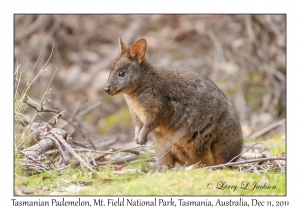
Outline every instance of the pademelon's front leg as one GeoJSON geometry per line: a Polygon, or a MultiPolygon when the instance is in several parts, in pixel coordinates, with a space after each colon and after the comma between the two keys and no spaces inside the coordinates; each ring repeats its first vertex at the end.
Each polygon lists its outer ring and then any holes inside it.
{"type": "Polygon", "coordinates": [[[141,102],[141,107],[143,107],[143,109],[141,109],[141,113],[140,113],[143,117],[141,118],[143,122],[143,126],[140,132],[139,139],[139,144],[143,145],[146,144],[147,140],[147,135],[153,130],[160,125],[164,118],[164,114],[162,113],[163,107],[163,101],[160,97],[160,93],[153,90],[154,89],[150,89],[146,91],[145,91],[140,95],[138,100],[141,102]]]}
{"type": "Polygon", "coordinates": [[[141,144],[139,142],[140,133],[142,129],[143,125],[144,126],[140,119],[138,118],[137,114],[133,111],[131,111],[131,112],[133,123],[135,127],[135,133],[134,140],[137,144],[141,144]]]}
{"type": "Polygon", "coordinates": [[[141,132],[142,126],[143,125],[137,125],[136,123],[135,128],[135,134],[134,141],[138,144],[139,144],[140,130],[141,132]]]}
{"type": "Polygon", "coordinates": [[[125,99],[128,105],[130,113],[132,118],[133,124],[135,128],[135,132],[134,141],[138,144],[139,144],[139,140],[140,132],[143,126],[144,126],[142,121],[139,118],[136,109],[134,107],[133,103],[132,98],[125,94],[124,95],[125,99]]]}
{"type": "Polygon", "coordinates": [[[155,127],[156,123],[150,122],[147,123],[147,120],[145,125],[138,117],[135,113],[132,113],[132,116],[135,127],[135,134],[134,141],[138,144],[143,145],[147,143],[147,136],[155,127]]]}
{"type": "Polygon", "coordinates": [[[147,140],[147,136],[157,125],[157,123],[155,122],[150,122],[146,124],[142,127],[142,128],[139,135],[139,139],[137,143],[141,145],[142,145],[146,144],[147,140]]]}

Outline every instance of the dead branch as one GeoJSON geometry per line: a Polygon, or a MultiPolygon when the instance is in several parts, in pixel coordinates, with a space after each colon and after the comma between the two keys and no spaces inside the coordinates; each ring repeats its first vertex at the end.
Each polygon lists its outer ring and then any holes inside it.
{"type": "Polygon", "coordinates": [[[25,156],[29,156],[35,159],[41,154],[45,151],[49,150],[50,149],[54,146],[54,142],[52,141],[50,137],[45,138],[47,139],[42,140],[36,144],[32,146],[25,149],[26,150],[21,151],[25,156]]]}
{"type": "Polygon", "coordinates": [[[51,130],[50,132],[58,139],[61,144],[63,144],[66,149],[81,163],[87,168],[94,172],[94,169],[88,164],[84,161],[82,159],[69,145],[65,140],[61,138],[62,137],[55,132],[56,131],[51,130]]]}
{"type": "MultiPolygon", "coordinates": [[[[107,155],[112,154],[114,153],[112,149],[111,149],[107,151],[104,152],[106,153],[100,152],[103,154],[99,154],[94,157],[90,160],[89,159],[89,163],[93,163],[94,161],[99,160],[103,158],[107,155]]],[[[82,149],[84,150],[78,150],[76,151],[85,152],[98,152],[96,151],[88,150],[82,149]]],[[[77,160],[73,161],[72,164],[74,166],[76,166],[81,162],[77,160]]]]}
{"type": "Polygon", "coordinates": [[[101,105],[102,102],[99,101],[95,103],[90,106],[84,110],[79,112],[76,116],[75,118],[77,119],[81,119],[81,118],[92,110],[101,105]]]}
{"type": "Polygon", "coordinates": [[[95,150],[96,150],[96,146],[94,144],[90,139],[81,129],[65,118],[61,116],[61,119],[65,120],[67,122],[77,130],[75,131],[79,131],[78,132],[83,138],[89,142],[94,149],[95,150]]]}
{"type": "Polygon", "coordinates": [[[226,163],[229,163],[236,159],[246,152],[254,146],[258,144],[263,144],[261,143],[257,143],[252,145],[251,146],[241,153],[233,158],[229,161],[226,163]]]}
{"type": "MultiPolygon", "coordinates": [[[[26,162],[28,163],[32,163],[30,162],[36,163],[34,164],[29,165],[30,167],[28,168],[40,168],[40,169],[48,171],[51,170],[51,167],[47,166],[35,158],[31,157],[33,156],[28,155],[22,151],[18,151],[22,154],[27,158],[23,159],[23,163],[21,163],[22,166],[26,166],[26,162]]],[[[35,170],[40,172],[42,170],[35,170]]]]}
{"type": "Polygon", "coordinates": [[[36,110],[38,112],[48,112],[53,113],[60,114],[60,112],[58,110],[49,108],[44,106],[44,103],[41,102],[39,103],[35,101],[31,98],[29,96],[25,96],[23,100],[23,104],[24,103],[36,110]]]}
{"type": "Polygon", "coordinates": [[[135,159],[138,156],[134,154],[129,154],[121,157],[118,157],[114,159],[102,162],[99,162],[99,165],[116,164],[121,164],[125,162],[130,162],[130,161],[135,159]]]}
{"type": "MultiPolygon", "coordinates": [[[[273,158],[273,154],[272,156],[267,150],[265,150],[262,152],[262,156],[266,158],[273,158]]],[[[275,162],[282,171],[283,171],[283,167],[281,165],[278,160],[275,160],[275,162]]],[[[284,161],[279,161],[282,162],[284,161]]]]}
{"type": "Polygon", "coordinates": [[[140,172],[136,169],[128,169],[128,170],[114,171],[113,170],[113,174],[119,175],[124,174],[129,174],[138,173],[140,172]]]}
{"type": "MultiPolygon", "coordinates": [[[[33,137],[37,142],[36,144],[20,152],[28,158],[36,162],[37,162],[45,168],[50,169],[42,163],[38,161],[37,160],[38,156],[45,153],[48,150],[56,146],[66,166],[68,164],[69,160],[69,156],[68,152],[69,152],[83,165],[89,169],[94,172],[93,168],[80,157],[69,145],[65,140],[67,133],[63,130],[59,128],[53,128],[49,123],[33,122],[31,128],[33,132],[33,137]],[[67,151],[63,150],[60,144],[64,145],[63,146],[67,151]]],[[[26,162],[27,158],[23,161],[26,162]]],[[[36,166],[31,167],[32,168],[36,166]]]]}
{"type": "Polygon", "coordinates": [[[251,140],[253,140],[261,136],[275,128],[285,123],[286,119],[281,119],[283,120],[280,120],[276,122],[275,122],[259,131],[253,134],[248,138],[251,140]]]}
{"type": "Polygon", "coordinates": [[[112,151],[117,152],[122,152],[120,151],[125,152],[127,152],[132,153],[136,155],[139,155],[140,153],[141,152],[133,149],[127,148],[129,149],[118,149],[112,148],[112,151]]]}
{"type": "Polygon", "coordinates": [[[81,136],[90,143],[95,150],[96,150],[96,148],[92,141],[89,138],[82,130],[67,119],[62,115],[60,111],[46,107],[41,103],[38,103],[32,99],[28,96],[25,96],[23,102],[25,103],[36,110],[38,112],[46,112],[58,114],[57,118],[60,118],[67,122],[76,129],[81,136]]]}
{"type": "Polygon", "coordinates": [[[69,119],[69,121],[73,121],[73,120],[75,117],[79,112],[80,111],[81,101],[79,101],[76,105],[76,106],[69,119]]]}
{"type": "Polygon", "coordinates": [[[247,160],[238,162],[222,164],[213,166],[209,166],[201,168],[199,169],[214,169],[221,168],[225,167],[238,165],[250,163],[261,162],[273,160],[286,160],[286,158],[284,157],[274,157],[272,158],[263,158],[247,160]]]}
{"type": "Polygon", "coordinates": [[[74,149],[75,151],[82,152],[91,152],[105,154],[113,154],[121,152],[125,152],[129,151],[135,154],[136,153],[139,151],[133,152],[129,150],[134,150],[140,148],[144,148],[148,147],[152,148],[155,146],[142,145],[138,145],[140,146],[128,148],[122,149],[117,149],[113,148],[109,150],[105,151],[93,150],[85,149],[79,148],[81,149],[74,149]]]}

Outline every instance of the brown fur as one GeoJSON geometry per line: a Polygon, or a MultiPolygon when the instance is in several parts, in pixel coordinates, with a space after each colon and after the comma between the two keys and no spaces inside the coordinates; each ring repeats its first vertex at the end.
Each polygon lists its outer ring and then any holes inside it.
{"type": "Polygon", "coordinates": [[[140,39],[131,47],[126,46],[120,39],[120,54],[114,63],[107,82],[105,90],[109,95],[114,95],[120,92],[124,94],[125,99],[128,105],[135,127],[135,141],[139,144],[145,144],[147,141],[147,135],[152,132],[155,140],[156,156],[166,165],[173,168],[175,163],[190,165],[201,161],[202,164],[209,165],[221,164],[229,161],[241,152],[243,143],[242,134],[238,113],[224,94],[214,83],[204,76],[184,69],[166,68],[156,68],[147,62],[146,57],[146,40],[140,39]]]}

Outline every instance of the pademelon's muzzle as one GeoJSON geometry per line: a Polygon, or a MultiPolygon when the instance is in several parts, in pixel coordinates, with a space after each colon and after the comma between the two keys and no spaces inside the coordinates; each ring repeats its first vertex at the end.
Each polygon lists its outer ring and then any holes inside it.
{"type": "Polygon", "coordinates": [[[112,85],[113,86],[106,86],[104,89],[104,90],[108,95],[112,96],[120,92],[116,86],[112,85]]]}
{"type": "Polygon", "coordinates": [[[104,90],[108,95],[110,92],[110,87],[105,87],[104,90]]]}

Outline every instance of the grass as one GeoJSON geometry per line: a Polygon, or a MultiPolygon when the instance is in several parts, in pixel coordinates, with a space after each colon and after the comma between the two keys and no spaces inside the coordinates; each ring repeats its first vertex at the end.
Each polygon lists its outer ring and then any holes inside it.
{"type": "MultiPolygon", "coordinates": [[[[15,118],[14,125],[16,130],[15,139],[15,149],[19,149],[21,145],[23,145],[28,139],[30,142],[30,137],[31,137],[29,129],[30,126],[26,126],[24,120],[27,116],[31,124],[37,115],[37,111],[30,112],[30,114],[25,114],[25,112],[28,107],[23,101],[35,81],[45,72],[49,69],[48,63],[52,55],[53,51],[54,45],[53,45],[51,53],[48,59],[42,68],[34,75],[35,70],[40,57],[42,53],[41,52],[31,72],[29,77],[26,81],[26,84],[24,88],[21,87],[22,73],[20,70],[20,64],[16,64],[17,67],[14,73],[15,80],[14,87],[14,114],[15,118]],[[17,125],[23,125],[26,129],[19,130],[17,125]]],[[[45,96],[51,94],[51,90],[50,86],[58,68],[57,66],[46,88],[43,93],[40,103],[42,103],[45,96]]]]}
{"type": "Polygon", "coordinates": [[[16,179],[16,186],[21,186],[25,187],[35,195],[46,195],[53,191],[56,191],[64,187],[81,183],[89,187],[83,187],[81,191],[77,192],[66,192],[66,195],[286,195],[286,175],[275,173],[257,174],[253,173],[251,174],[235,171],[229,169],[217,170],[206,170],[178,171],[170,171],[162,173],[146,174],[140,173],[119,175],[115,175],[109,170],[98,172],[94,174],[77,169],[68,169],[61,172],[53,171],[27,177],[23,176],[16,179]],[[47,185],[51,191],[43,192],[42,187],[47,185]]]}
{"type": "Polygon", "coordinates": [[[249,174],[228,170],[218,170],[214,171],[208,170],[194,170],[192,171],[171,171],[164,173],[157,173],[150,175],[139,176],[126,182],[121,180],[105,184],[100,183],[96,183],[94,188],[86,190],[82,190],[81,193],[85,195],[285,195],[285,175],[279,174],[265,174],[261,175],[255,174],[249,174]],[[254,188],[256,182],[259,185],[273,186],[269,189],[258,189],[254,188]]]}

